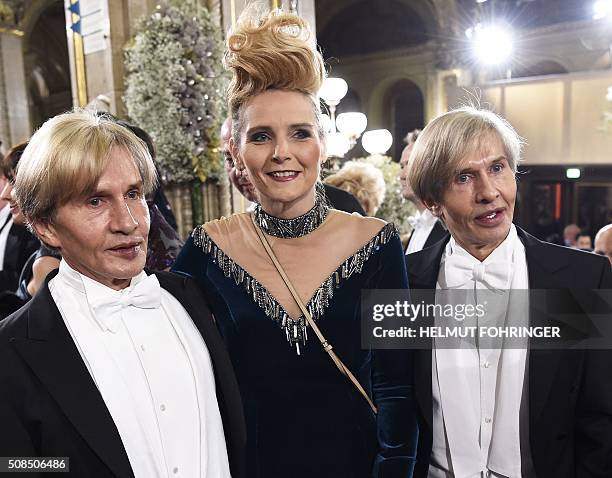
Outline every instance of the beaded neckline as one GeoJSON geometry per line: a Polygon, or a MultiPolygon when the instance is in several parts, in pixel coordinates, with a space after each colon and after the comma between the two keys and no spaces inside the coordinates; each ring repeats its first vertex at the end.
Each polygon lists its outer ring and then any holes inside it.
{"type": "MultiPolygon", "coordinates": [[[[290,345],[295,347],[297,355],[308,339],[308,323],[303,315],[296,319],[292,319],[272,294],[259,282],[221,250],[205,231],[203,226],[198,226],[192,233],[195,244],[212,257],[212,261],[217,265],[226,278],[233,278],[236,285],[242,284],[255,303],[263,310],[266,316],[275,321],[286,334],[286,338],[290,345]]],[[[372,255],[398,233],[393,224],[389,223],[384,226],[374,237],[342,263],[315,291],[306,305],[307,309],[315,321],[321,318],[329,306],[335,290],[353,275],[361,273],[364,265],[372,255]]]]}
{"type": "Polygon", "coordinates": [[[320,226],[325,220],[328,214],[329,208],[324,199],[318,195],[313,207],[304,214],[295,218],[287,219],[276,217],[264,211],[260,204],[255,205],[254,216],[255,220],[262,230],[267,234],[274,237],[285,238],[296,238],[304,236],[312,232],[320,226]]]}

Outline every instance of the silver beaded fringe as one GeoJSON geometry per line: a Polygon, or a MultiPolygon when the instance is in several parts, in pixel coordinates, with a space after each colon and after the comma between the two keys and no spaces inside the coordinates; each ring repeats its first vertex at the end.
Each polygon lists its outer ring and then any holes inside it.
{"type": "MultiPolygon", "coordinates": [[[[304,346],[308,338],[307,333],[308,325],[303,315],[295,320],[290,317],[267,289],[222,251],[207,234],[202,226],[198,226],[192,233],[194,243],[207,254],[212,256],[212,260],[221,270],[226,278],[232,278],[237,285],[242,284],[257,305],[264,311],[265,315],[275,321],[285,332],[287,340],[291,346],[295,346],[297,355],[300,355],[300,346],[304,346]]],[[[352,276],[360,273],[368,259],[394,236],[398,234],[394,225],[389,223],[382,228],[378,234],[346,260],[318,287],[306,306],[314,321],[322,317],[330,303],[336,289],[352,276]]]]}

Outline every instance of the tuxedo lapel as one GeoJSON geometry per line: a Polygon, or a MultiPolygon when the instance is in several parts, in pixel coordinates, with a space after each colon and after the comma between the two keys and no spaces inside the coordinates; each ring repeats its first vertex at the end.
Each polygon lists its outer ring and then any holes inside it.
{"type": "Polygon", "coordinates": [[[406,255],[406,264],[409,277],[409,287],[416,289],[435,289],[440,266],[441,259],[446,245],[451,236],[449,235],[442,241],[437,242],[432,246],[415,253],[406,255]]]}
{"type": "Polygon", "coordinates": [[[564,288],[562,279],[565,275],[570,265],[568,262],[563,260],[563,255],[552,253],[558,248],[539,240],[518,227],[516,227],[518,235],[525,247],[530,289],[553,289],[564,288]]]}
{"type": "MultiPolygon", "coordinates": [[[[568,268],[569,264],[560,260],[558,255],[551,257],[550,245],[544,243],[517,227],[517,232],[525,247],[530,290],[563,288],[559,277],[564,275],[564,270],[568,268]]],[[[542,413],[550,395],[553,382],[558,370],[563,354],[560,350],[534,350],[529,352],[529,407],[530,423],[535,423],[542,413]]]]}
{"type": "Polygon", "coordinates": [[[8,234],[5,247],[4,262],[4,269],[16,270],[20,256],[19,252],[21,247],[25,247],[25,244],[21,244],[22,238],[18,231],[20,226],[13,224],[8,234]]]}
{"type": "Polygon", "coordinates": [[[423,248],[427,248],[432,246],[449,235],[448,231],[445,228],[440,221],[441,220],[436,220],[435,224],[426,241],[423,248]]]}
{"type": "Polygon", "coordinates": [[[28,312],[28,330],[26,338],[13,338],[12,343],[17,352],[29,366],[46,388],[75,428],[92,449],[117,477],[134,477],[133,473],[119,434],[110,414],[83,361],[64,323],[48,288],[48,281],[58,272],[53,272],[47,278],[45,285],[33,299],[28,312]]]}
{"type": "MultiPolygon", "coordinates": [[[[448,239],[441,241],[426,249],[406,256],[406,262],[409,279],[409,288],[414,289],[424,289],[432,291],[431,300],[435,300],[434,294],[442,256],[448,239]]],[[[415,370],[416,396],[423,416],[431,429],[433,420],[432,409],[432,351],[433,343],[431,340],[431,348],[416,350],[415,370]]]]}
{"type": "Polygon", "coordinates": [[[414,229],[412,229],[409,235],[408,239],[406,243],[406,247],[404,249],[404,253],[406,254],[408,247],[412,238],[414,234],[414,229]]]}

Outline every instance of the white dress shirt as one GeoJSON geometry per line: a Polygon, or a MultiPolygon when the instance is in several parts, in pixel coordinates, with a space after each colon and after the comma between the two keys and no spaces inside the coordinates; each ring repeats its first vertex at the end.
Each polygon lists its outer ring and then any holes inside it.
{"type": "MultiPolygon", "coordinates": [[[[428,477],[437,478],[483,478],[487,477],[522,478],[522,467],[528,469],[531,464],[528,443],[521,443],[521,437],[528,437],[528,415],[525,411],[526,399],[525,381],[527,353],[526,348],[504,348],[501,340],[496,348],[485,348],[475,340],[471,343],[462,342],[461,348],[442,347],[442,342],[436,339],[432,357],[433,444],[428,477]]],[[[436,301],[442,303],[443,290],[459,289],[478,303],[488,300],[487,312],[477,325],[528,324],[528,304],[524,293],[515,293],[513,298],[512,290],[528,289],[528,274],[525,250],[516,232],[516,228],[512,225],[509,235],[482,263],[469,254],[451,238],[442,259],[437,284],[436,301]]]]}
{"type": "Polygon", "coordinates": [[[190,317],[175,297],[160,287],[156,277],[142,272],[132,280],[127,289],[116,291],[78,273],[62,260],[58,275],[49,282],[50,292],[92,378],[100,392],[117,428],[136,478],[186,477],[229,478],[230,473],[222,423],[216,396],[213,369],[206,345],[190,317]]]}
{"type": "Polygon", "coordinates": [[[417,211],[414,216],[410,216],[408,219],[413,228],[413,232],[411,236],[405,253],[408,254],[422,250],[438,219],[427,208],[420,213],[417,211]]]}
{"type": "Polygon", "coordinates": [[[5,251],[8,238],[9,232],[13,224],[11,215],[9,205],[7,205],[0,210],[0,271],[3,270],[5,251]]]}

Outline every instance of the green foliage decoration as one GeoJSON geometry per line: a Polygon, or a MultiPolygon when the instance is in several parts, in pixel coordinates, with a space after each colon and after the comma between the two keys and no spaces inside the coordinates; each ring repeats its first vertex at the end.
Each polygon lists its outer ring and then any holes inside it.
{"type": "Polygon", "coordinates": [[[135,38],[125,49],[126,80],[124,100],[131,120],[150,134],[156,145],[158,166],[164,183],[188,183],[194,181],[218,180],[223,173],[223,165],[220,150],[219,130],[226,111],[224,96],[228,79],[222,68],[222,34],[219,26],[215,24],[206,8],[195,1],[168,0],[159,4],[152,15],[141,20],[135,38]]]}

